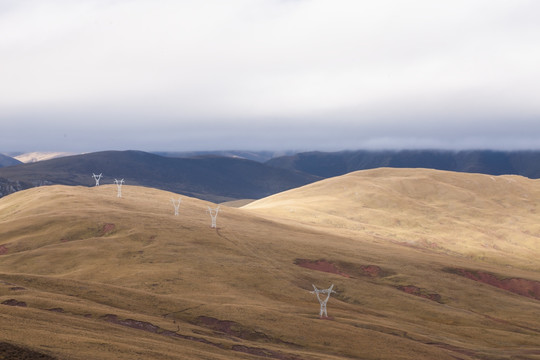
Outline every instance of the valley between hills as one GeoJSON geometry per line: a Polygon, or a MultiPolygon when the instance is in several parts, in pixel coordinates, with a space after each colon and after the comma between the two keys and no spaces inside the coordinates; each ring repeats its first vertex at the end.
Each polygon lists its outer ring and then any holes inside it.
{"type": "Polygon", "coordinates": [[[211,228],[207,210],[217,204],[184,195],[176,217],[170,200],[179,194],[142,186],[125,185],[119,199],[114,185],[91,187],[56,185],[31,188],[0,198],[0,358],[41,359],[355,359],[540,359],[540,181],[517,176],[496,176],[421,169],[378,168],[326,179],[251,202],[238,208],[221,205],[216,228],[211,228]],[[319,318],[319,305],[311,284],[320,289],[335,285],[327,306],[329,318],[319,318]]]}

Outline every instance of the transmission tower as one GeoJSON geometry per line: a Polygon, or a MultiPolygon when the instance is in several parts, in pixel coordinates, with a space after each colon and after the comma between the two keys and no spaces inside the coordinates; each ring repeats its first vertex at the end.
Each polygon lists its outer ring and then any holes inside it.
{"type": "Polygon", "coordinates": [[[115,183],[117,186],[118,191],[117,196],[118,197],[122,197],[122,191],[121,193],[122,184],[124,183],[124,179],[119,180],[115,179],[115,183]]]}
{"type": "Polygon", "coordinates": [[[220,207],[218,206],[217,208],[213,209],[209,207],[208,208],[207,212],[210,214],[212,222],[211,227],[212,228],[216,228],[216,223],[217,217],[220,207]]]}
{"type": "Polygon", "coordinates": [[[99,186],[99,182],[102,176],[102,173],[101,173],[98,175],[97,175],[93,173],[93,177],[96,182],[95,186],[99,186]]]}
{"type": "Polygon", "coordinates": [[[175,216],[178,216],[179,214],[179,207],[181,202],[181,198],[178,198],[178,200],[171,198],[171,201],[174,207],[175,212],[174,213],[175,216]]]}
{"type": "Polygon", "coordinates": [[[332,290],[332,289],[334,285],[333,283],[328,289],[320,289],[322,290],[317,289],[315,285],[312,284],[314,291],[309,292],[316,294],[317,298],[320,303],[320,318],[327,317],[328,318],[326,305],[330,297],[331,293],[336,293],[336,292],[332,290]],[[321,299],[320,294],[327,294],[326,298],[325,299],[321,299]]]}

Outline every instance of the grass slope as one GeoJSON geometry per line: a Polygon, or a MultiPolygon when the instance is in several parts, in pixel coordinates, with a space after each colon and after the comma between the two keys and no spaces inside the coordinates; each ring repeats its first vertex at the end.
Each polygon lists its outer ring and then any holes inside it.
{"type": "Polygon", "coordinates": [[[369,238],[378,242],[387,242],[500,264],[540,271],[540,224],[538,220],[540,212],[540,181],[516,176],[493,176],[477,174],[469,174],[423,169],[382,169],[360,171],[325,180],[250,203],[244,209],[306,225],[320,230],[361,239],[369,238]]]}
{"type": "Polygon", "coordinates": [[[540,301],[464,278],[448,268],[471,269],[540,281],[538,271],[505,267],[461,256],[379,240],[374,234],[338,229],[332,232],[313,224],[295,224],[272,213],[269,205],[260,213],[250,208],[258,203],[239,209],[222,206],[217,229],[211,229],[207,207],[215,204],[183,196],[179,217],[174,215],[170,198],[178,195],[154,189],[125,185],[122,198],[116,198],[116,187],[108,185],[93,188],[53,186],[25,190],[0,199],[0,342],[60,359],[257,359],[483,359],[540,358],[540,301]],[[335,291],[328,304],[329,321],[318,319],[319,306],[310,286],[328,287],[333,282],[335,291]],[[304,267],[300,259],[306,259],[309,264],[327,263],[341,274],[304,267]],[[420,296],[437,293],[436,301],[420,296]],[[412,285],[419,291],[408,291],[412,285]]]}

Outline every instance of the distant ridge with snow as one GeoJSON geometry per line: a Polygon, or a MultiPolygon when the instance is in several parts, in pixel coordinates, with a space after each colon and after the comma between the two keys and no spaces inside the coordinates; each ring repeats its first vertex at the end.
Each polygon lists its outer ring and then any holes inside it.
{"type": "Polygon", "coordinates": [[[32,163],[45,160],[67,156],[76,155],[75,153],[61,152],[31,152],[15,156],[14,158],[24,163],[32,163]]]}

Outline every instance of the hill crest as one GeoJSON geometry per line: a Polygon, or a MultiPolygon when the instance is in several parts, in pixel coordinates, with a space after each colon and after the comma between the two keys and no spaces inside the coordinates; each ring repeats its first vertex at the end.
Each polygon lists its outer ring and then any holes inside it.
{"type": "Polygon", "coordinates": [[[426,169],[405,169],[382,168],[355,172],[321,181],[255,201],[242,208],[335,233],[344,233],[348,236],[364,238],[367,233],[379,240],[424,249],[488,260],[497,263],[509,261],[513,266],[540,269],[537,259],[540,255],[538,240],[540,233],[537,217],[540,212],[540,181],[513,175],[505,176],[460,173],[426,169]]]}

